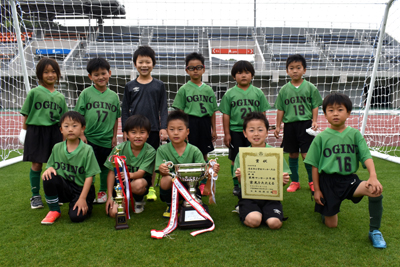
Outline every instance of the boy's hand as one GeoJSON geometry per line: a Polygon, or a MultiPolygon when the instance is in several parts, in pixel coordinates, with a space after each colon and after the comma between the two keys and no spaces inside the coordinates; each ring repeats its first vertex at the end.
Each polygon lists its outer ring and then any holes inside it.
{"type": "Polygon", "coordinates": [[[276,125],[275,132],[274,130],[274,135],[278,140],[280,131],[280,126],[276,125]]]}
{"type": "Polygon", "coordinates": [[[371,175],[365,184],[366,188],[369,189],[371,193],[377,195],[377,196],[381,195],[383,188],[381,184],[377,179],[376,176],[371,177],[371,175]]]}
{"type": "Polygon", "coordinates": [[[212,142],[215,142],[217,139],[217,135],[216,131],[213,130],[212,133],[212,142]]]}
{"type": "Polygon", "coordinates": [[[237,177],[239,182],[241,181],[241,173],[240,168],[237,168],[235,172],[235,176],[237,177]]]}
{"type": "Polygon", "coordinates": [[[51,178],[51,174],[54,173],[52,174],[57,175],[56,170],[52,167],[49,168],[44,172],[42,176],[42,180],[50,180],[51,178]]]}
{"type": "Polygon", "coordinates": [[[312,130],[316,131],[318,129],[318,125],[317,122],[312,122],[312,127],[311,125],[312,130]]]}
{"type": "Polygon", "coordinates": [[[168,139],[168,135],[166,130],[165,129],[161,129],[159,135],[160,133],[160,140],[165,141],[168,139]]]}
{"type": "Polygon", "coordinates": [[[113,147],[117,146],[118,142],[117,144],[117,137],[116,136],[112,138],[112,147],[110,148],[115,148],[113,147]]]}
{"type": "Polygon", "coordinates": [[[283,184],[286,185],[289,181],[290,177],[288,173],[284,172],[286,173],[283,173],[283,184]]]}
{"type": "Polygon", "coordinates": [[[165,163],[161,164],[160,163],[159,170],[163,177],[164,176],[169,176],[169,169],[165,163]]]}
{"type": "Polygon", "coordinates": [[[322,198],[323,200],[323,195],[321,191],[319,190],[315,190],[314,195],[314,199],[316,203],[322,206],[324,206],[324,205],[321,200],[322,198]]]}
{"type": "Polygon", "coordinates": [[[217,173],[218,173],[220,169],[220,165],[217,163],[215,163],[213,167],[214,172],[217,173]]]}
{"type": "Polygon", "coordinates": [[[231,135],[229,134],[228,134],[224,136],[224,143],[226,147],[230,148],[231,139],[231,135]]]}
{"type": "Polygon", "coordinates": [[[107,216],[109,214],[109,210],[113,208],[114,202],[112,198],[110,196],[107,200],[105,207],[107,216]]]}
{"type": "Polygon", "coordinates": [[[81,215],[86,215],[87,211],[88,211],[88,207],[87,204],[86,199],[83,199],[79,198],[75,205],[74,204],[73,210],[78,209],[77,215],[79,216],[81,212],[83,214],[81,215]]]}

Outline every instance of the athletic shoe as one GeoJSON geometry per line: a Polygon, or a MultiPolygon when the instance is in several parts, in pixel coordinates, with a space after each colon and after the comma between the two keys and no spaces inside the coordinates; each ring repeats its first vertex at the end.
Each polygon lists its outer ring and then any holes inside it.
{"type": "Polygon", "coordinates": [[[98,192],[97,197],[97,203],[101,204],[106,202],[107,200],[107,196],[106,192],[98,192]]]}
{"type": "Polygon", "coordinates": [[[36,209],[43,208],[44,206],[40,195],[36,196],[32,196],[34,197],[30,198],[31,203],[31,207],[32,209],[36,209]]]}
{"type": "Polygon", "coordinates": [[[300,190],[300,183],[298,182],[291,182],[288,188],[287,187],[287,192],[294,192],[298,190],[299,188],[300,190]]]}
{"type": "Polygon", "coordinates": [[[60,202],[58,204],[59,206],[63,206],[64,203],[60,202]]]}
{"type": "Polygon", "coordinates": [[[378,248],[386,248],[386,243],[383,237],[381,232],[378,230],[374,230],[371,232],[370,230],[369,235],[369,237],[372,242],[373,246],[373,247],[378,248]]]}
{"type": "Polygon", "coordinates": [[[45,218],[41,221],[41,224],[53,224],[61,215],[61,213],[57,211],[49,211],[45,218]]]}
{"type": "Polygon", "coordinates": [[[235,185],[233,191],[233,195],[236,196],[240,196],[241,192],[241,190],[239,186],[237,185],[235,185]]]}
{"type": "Polygon", "coordinates": [[[167,208],[165,212],[163,213],[163,217],[166,218],[170,218],[170,206],[167,206],[167,208]]]}
{"type": "Polygon", "coordinates": [[[206,184],[201,184],[199,187],[199,189],[202,196],[204,191],[205,185],[206,184]]]}
{"type": "Polygon", "coordinates": [[[156,191],[155,191],[154,187],[150,187],[149,190],[148,194],[146,196],[147,201],[156,201],[157,199],[156,191]]]}
{"type": "Polygon", "coordinates": [[[144,202],[139,202],[135,201],[135,209],[134,213],[140,213],[144,211],[144,205],[147,203],[143,201],[144,202]]]}
{"type": "Polygon", "coordinates": [[[308,183],[310,188],[313,193],[314,191],[314,187],[313,182],[310,182],[308,183]]]}
{"type": "Polygon", "coordinates": [[[234,213],[238,213],[239,215],[239,205],[236,205],[234,210],[231,211],[234,213]]]}

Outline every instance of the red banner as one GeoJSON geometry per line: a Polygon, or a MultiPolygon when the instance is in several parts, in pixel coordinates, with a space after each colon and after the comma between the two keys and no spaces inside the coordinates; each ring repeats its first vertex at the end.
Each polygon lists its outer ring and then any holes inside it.
{"type": "Polygon", "coordinates": [[[213,48],[212,50],[212,54],[254,54],[254,50],[252,49],[238,49],[220,48],[213,48]]]}

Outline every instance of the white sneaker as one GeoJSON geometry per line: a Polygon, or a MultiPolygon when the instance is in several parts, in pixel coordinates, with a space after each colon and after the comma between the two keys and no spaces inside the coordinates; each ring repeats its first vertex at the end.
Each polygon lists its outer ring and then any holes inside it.
{"type": "Polygon", "coordinates": [[[107,193],[105,192],[98,192],[97,197],[97,202],[95,203],[99,203],[99,204],[107,202],[107,193]]]}
{"type": "Polygon", "coordinates": [[[135,201],[135,209],[134,213],[142,213],[144,210],[144,205],[147,203],[143,201],[144,202],[139,202],[135,201]]]}

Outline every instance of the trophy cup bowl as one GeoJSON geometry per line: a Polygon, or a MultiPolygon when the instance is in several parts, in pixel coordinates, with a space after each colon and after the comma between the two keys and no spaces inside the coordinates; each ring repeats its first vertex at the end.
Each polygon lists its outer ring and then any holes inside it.
{"type": "MultiPolygon", "coordinates": [[[[188,163],[184,164],[174,164],[176,176],[180,181],[185,182],[188,184],[188,190],[192,197],[194,199],[200,204],[202,204],[202,200],[197,197],[196,194],[196,187],[199,181],[205,178],[206,173],[207,165],[206,163],[188,163]]],[[[191,207],[189,203],[186,201],[184,201],[183,204],[184,207],[191,207]]]]}

